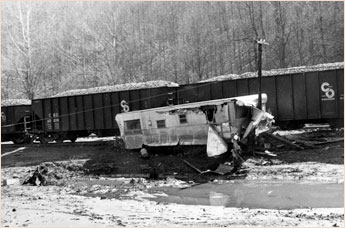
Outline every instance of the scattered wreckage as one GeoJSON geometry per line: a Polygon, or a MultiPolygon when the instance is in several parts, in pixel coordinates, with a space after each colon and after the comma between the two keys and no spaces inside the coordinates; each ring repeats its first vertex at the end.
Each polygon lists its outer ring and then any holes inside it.
{"type": "Polygon", "coordinates": [[[258,103],[258,95],[252,95],[190,103],[136,111],[119,113],[115,117],[126,149],[137,149],[149,147],[159,147],[185,145],[207,145],[207,156],[212,157],[231,151],[234,157],[238,156],[242,150],[242,146],[248,145],[249,138],[254,133],[257,135],[269,129],[274,120],[273,116],[265,111],[265,105],[267,101],[267,95],[262,93],[262,108],[261,110],[256,107],[258,103]]]}

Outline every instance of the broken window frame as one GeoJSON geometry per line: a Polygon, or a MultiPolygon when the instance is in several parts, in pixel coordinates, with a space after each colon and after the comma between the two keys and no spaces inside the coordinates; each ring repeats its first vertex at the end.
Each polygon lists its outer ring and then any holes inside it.
{"type": "Polygon", "coordinates": [[[141,122],[140,119],[132,119],[134,120],[130,120],[124,121],[124,130],[125,134],[129,135],[132,134],[141,134],[142,132],[141,126],[141,122]]]}

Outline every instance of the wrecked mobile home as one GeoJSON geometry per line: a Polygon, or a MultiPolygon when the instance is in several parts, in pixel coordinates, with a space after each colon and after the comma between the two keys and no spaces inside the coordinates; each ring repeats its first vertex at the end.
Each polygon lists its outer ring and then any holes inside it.
{"type": "Polygon", "coordinates": [[[257,109],[258,99],[258,95],[252,95],[190,103],[150,109],[117,114],[115,118],[119,127],[122,138],[125,144],[125,149],[139,149],[145,147],[155,147],[185,145],[207,145],[207,153],[209,157],[215,156],[224,153],[229,149],[238,152],[242,151],[240,145],[246,144],[247,137],[253,132],[257,134],[268,129],[273,121],[273,116],[266,112],[265,105],[267,101],[267,95],[262,93],[262,109],[257,109]]]}

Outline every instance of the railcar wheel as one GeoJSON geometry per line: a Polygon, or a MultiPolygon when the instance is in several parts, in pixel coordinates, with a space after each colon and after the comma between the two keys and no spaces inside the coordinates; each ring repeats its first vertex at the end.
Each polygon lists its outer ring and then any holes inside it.
{"type": "Polygon", "coordinates": [[[64,139],[64,138],[60,136],[55,139],[56,143],[63,143],[64,139]]]}
{"type": "Polygon", "coordinates": [[[47,144],[49,140],[49,138],[43,135],[40,135],[39,138],[40,143],[43,144],[47,144]]]}

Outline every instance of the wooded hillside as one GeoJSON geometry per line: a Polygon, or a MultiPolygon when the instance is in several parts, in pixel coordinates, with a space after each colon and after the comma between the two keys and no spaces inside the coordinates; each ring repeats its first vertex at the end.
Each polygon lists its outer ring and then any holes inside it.
{"type": "Polygon", "coordinates": [[[109,85],[157,80],[164,80],[184,84],[208,79],[216,76],[256,71],[257,54],[255,39],[264,38],[270,45],[264,47],[263,58],[263,70],[337,62],[342,62],[344,57],[344,21],[343,2],[82,2],[38,2],[2,2],[1,35],[2,63],[1,80],[2,84],[1,99],[20,98],[30,99],[54,95],[67,90],[88,88],[109,85]]]}

